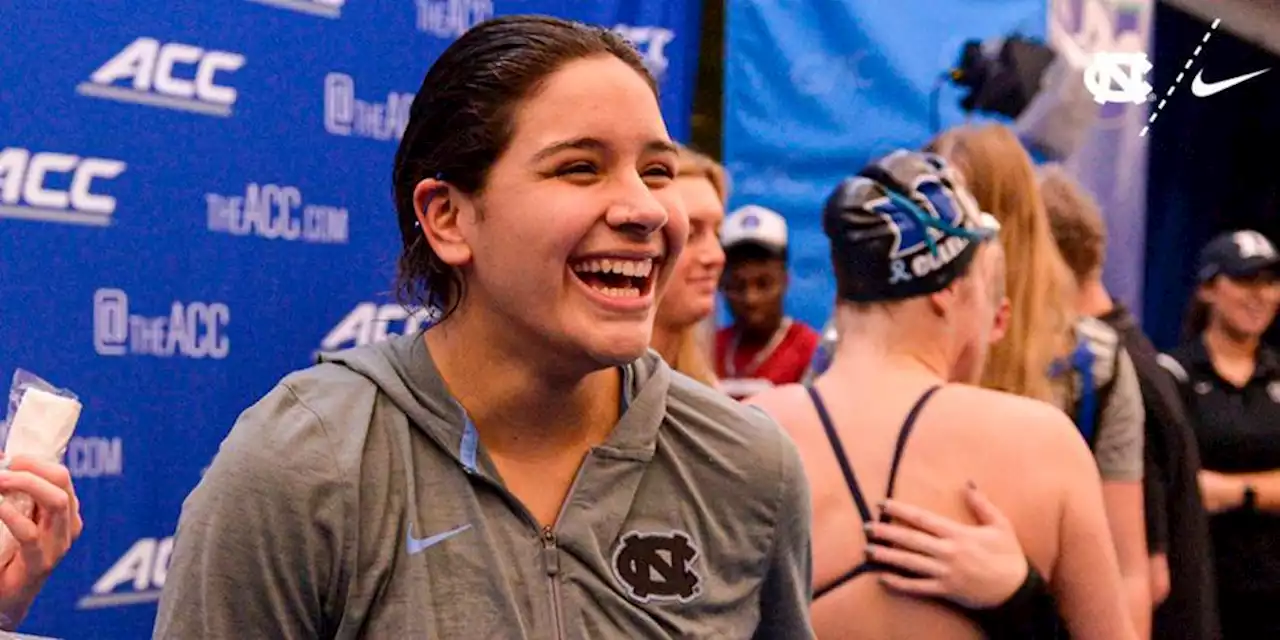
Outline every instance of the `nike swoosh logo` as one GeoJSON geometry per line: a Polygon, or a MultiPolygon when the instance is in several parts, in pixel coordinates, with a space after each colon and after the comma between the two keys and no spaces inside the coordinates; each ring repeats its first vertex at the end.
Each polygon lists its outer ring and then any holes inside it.
{"type": "Polygon", "coordinates": [[[407,534],[407,547],[409,555],[414,555],[468,530],[471,528],[472,524],[467,524],[448,531],[424,538],[415,538],[413,535],[413,524],[410,522],[407,534]]]}
{"type": "Polygon", "coordinates": [[[1194,95],[1201,98],[1210,96],[1237,85],[1260,75],[1270,70],[1270,68],[1212,83],[1205,83],[1202,77],[1203,70],[1199,71],[1193,80],[1191,90],[1194,95]]]}

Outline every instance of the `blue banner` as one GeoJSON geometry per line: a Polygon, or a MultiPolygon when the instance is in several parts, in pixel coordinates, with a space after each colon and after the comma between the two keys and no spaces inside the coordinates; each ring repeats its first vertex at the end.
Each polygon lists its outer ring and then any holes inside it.
{"type": "Polygon", "coordinates": [[[701,4],[691,0],[403,0],[371,3],[330,0],[141,1],[56,3],[16,0],[2,10],[10,36],[0,39],[0,298],[0,381],[5,386],[19,366],[79,395],[85,407],[66,458],[82,501],[86,530],[42,593],[22,630],[66,638],[149,638],[180,508],[237,416],[288,372],[308,365],[316,351],[364,344],[419,327],[425,314],[403,310],[388,296],[400,243],[390,192],[391,163],[414,95],[432,61],[467,28],[494,15],[544,13],[612,27],[632,40],[661,80],[663,109],[673,137],[688,140],[701,4]]]}
{"type": "MultiPolygon", "coordinates": [[[[1065,163],[1082,184],[1094,194],[1103,213],[1109,235],[1104,275],[1105,282],[1113,297],[1125,303],[1139,319],[1142,312],[1146,235],[1147,131],[1149,108],[1147,104],[1107,103],[1100,108],[1099,118],[1082,145],[1065,163]]],[[[1053,0],[1049,23],[1049,42],[1056,50],[1086,59],[1097,53],[1150,53],[1152,24],[1155,10],[1155,0],[1053,0]]],[[[1167,87],[1155,87],[1158,96],[1164,98],[1167,87]]]]}
{"type": "MultiPolygon", "coordinates": [[[[1015,32],[1034,37],[1044,38],[1047,6],[1044,0],[1004,0],[997,2],[938,0],[900,0],[894,1],[818,0],[802,3],[786,0],[739,0],[728,3],[725,74],[724,159],[735,183],[731,207],[751,203],[770,207],[787,217],[790,227],[792,270],[788,312],[816,327],[823,325],[832,307],[835,287],[830,275],[829,245],[821,229],[820,211],[828,194],[841,179],[859,170],[868,160],[899,147],[921,147],[931,136],[931,94],[939,77],[956,62],[966,39],[986,40],[1015,32]]],[[[958,90],[948,86],[938,93],[939,122],[944,128],[962,122],[958,90]]]]}

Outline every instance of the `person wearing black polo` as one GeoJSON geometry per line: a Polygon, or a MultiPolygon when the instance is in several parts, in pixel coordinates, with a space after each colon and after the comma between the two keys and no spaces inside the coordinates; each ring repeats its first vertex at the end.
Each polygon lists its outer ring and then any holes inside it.
{"type": "Polygon", "coordinates": [[[1195,427],[1203,466],[1198,476],[1205,508],[1211,514],[1210,525],[1216,565],[1220,616],[1224,640],[1280,637],[1280,354],[1260,342],[1280,306],[1280,285],[1275,277],[1280,255],[1268,239],[1256,231],[1238,231],[1217,236],[1201,251],[1197,276],[1199,286],[1187,313],[1183,344],[1162,361],[1178,381],[1195,427]]]}

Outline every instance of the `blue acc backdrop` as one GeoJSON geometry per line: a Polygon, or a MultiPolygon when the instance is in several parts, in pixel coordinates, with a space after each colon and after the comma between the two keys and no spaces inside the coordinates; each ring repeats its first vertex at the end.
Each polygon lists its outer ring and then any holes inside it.
{"type": "MultiPolygon", "coordinates": [[[[811,0],[734,0],[727,7],[725,82],[724,158],[735,185],[731,206],[753,203],[773,208],[787,217],[790,226],[792,275],[788,311],[815,326],[822,326],[833,305],[834,283],[830,276],[829,244],[821,228],[821,207],[831,190],[845,177],[857,172],[868,160],[899,147],[920,148],[931,136],[930,97],[938,77],[956,62],[965,40],[995,38],[1016,31],[1028,36],[1045,38],[1048,8],[1046,0],[811,0]]],[[[938,94],[941,126],[951,126],[963,120],[956,102],[962,94],[947,86],[938,94]]]]}
{"type": "Polygon", "coordinates": [[[76,479],[86,530],[51,580],[22,630],[68,638],[149,638],[182,501],[199,479],[237,415],[290,370],[308,366],[315,352],[364,344],[419,327],[424,314],[406,312],[387,296],[400,243],[390,193],[391,162],[413,98],[431,62],[468,27],[498,14],[545,13],[615,28],[632,39],[662,81],[662,103],[673,137],[687,140],[698,42],[699,2],[664,0],[310,0],[132,1],[60,4],[36,0],[9,0],[0,14],[0,158],[0,387],[6,388],[15,368],[24,368],[80,395],[86,407],[66,460],[76,479]]]}

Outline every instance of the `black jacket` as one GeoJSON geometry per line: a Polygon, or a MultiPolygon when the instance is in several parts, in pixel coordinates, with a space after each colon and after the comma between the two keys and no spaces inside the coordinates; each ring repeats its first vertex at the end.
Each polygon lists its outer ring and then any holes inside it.
{"type": "Polygon", "coordinates": [[[1146,414],[1146,473],[1158,491],[1148,491],[1148,508],[1157,512],[1151,539],[1156,546],[1163,542],[1169,561],[1171,590],[1167,600],[1154,612],[1152,638],[1180,640],[1217,640],[1220,636],[1214,572],[1207,517],[1203,508],[1196,474],[1200,467],[1200,457],[1195,435],[1176,380],[1159,362],[1159,353],[1138,326],[1126,307],[1118,307],[1100,319],[1115,328],[1138,373],[1146,414]]]}

